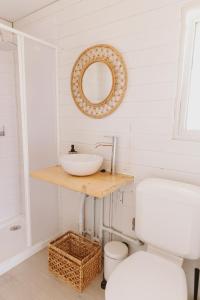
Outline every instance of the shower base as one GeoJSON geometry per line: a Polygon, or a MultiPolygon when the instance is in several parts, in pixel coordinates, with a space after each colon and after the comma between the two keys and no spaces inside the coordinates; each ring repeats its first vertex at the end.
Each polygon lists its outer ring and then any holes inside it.
{"type": "Polygon", "coordinates": [[[20,215],[12,219],[1,224],[0,222],[0,264],[4,261],[22,252],[27,247],[26,242],[25,218],[23,215],[22,215],[20,215]]]}

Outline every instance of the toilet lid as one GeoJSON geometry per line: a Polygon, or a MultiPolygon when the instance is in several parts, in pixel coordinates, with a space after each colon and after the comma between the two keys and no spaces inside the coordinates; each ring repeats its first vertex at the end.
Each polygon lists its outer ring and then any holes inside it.
{"type": "Polygon", "coordinates": [[[140,251],[130,256],[117,266],[116,270],[111,275],[106,287],[106,300],[156,300],[187,300],[187,291],[186,278],[183,269],[174,263],[156,255],[146,252],[140,251]]]}

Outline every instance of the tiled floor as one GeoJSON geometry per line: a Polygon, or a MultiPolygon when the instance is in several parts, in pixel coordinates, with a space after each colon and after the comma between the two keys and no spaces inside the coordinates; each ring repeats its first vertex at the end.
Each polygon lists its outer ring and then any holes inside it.
{"type": "Polygon", "coordinates": [[[82,294],[78,293],[67,284],[60,281],[48,272],[47,257],[47,250],[45,249],[35,255],[7,273],[0,277],[0,300],[81,300],[104,300],[104,291],[100,287],[101,275],[98,276],[82,294]]]}

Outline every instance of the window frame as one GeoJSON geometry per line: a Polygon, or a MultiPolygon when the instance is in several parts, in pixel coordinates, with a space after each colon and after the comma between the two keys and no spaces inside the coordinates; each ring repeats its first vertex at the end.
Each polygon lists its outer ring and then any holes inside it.
{"type": "Polygon", "coordinates": [[[189,5],[183,8],[182,13],[182,21],[181,44],[181,48],[179,61],[179,65],[178,72],[179,70],[178,85],[178,89],[176,106],[174,120],[175,118],[174,138],[176,139],[189,141],[190,140],[200,142],[200,130],[193,130],[187,129],[186,124],[187,120],[189,100],[189,96],[191,77],[193,62],[193,58],[195,42],[196,30],[196,24],[200,22],[200,5],[198,0],[195,0],[189,5]]]}

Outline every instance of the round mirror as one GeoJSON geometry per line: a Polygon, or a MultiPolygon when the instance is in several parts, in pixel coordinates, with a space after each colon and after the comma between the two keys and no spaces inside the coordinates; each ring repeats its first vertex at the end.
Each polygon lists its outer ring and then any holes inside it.
{"type": "Polygon", "coordinates": [[[99,119],[109,115],[117,109],[123,100],[127,86],[127,72],[125,63],[121,54],[116,49],[109,45],[101,44],[88,48],[82,52],[75,62],[71,75],[71,90],[74,101],[80,111],[91,118],[99,119]]]}
{"type": "Polygon", "coordinates": [[[90,65],[85,71],[84,75],[82,79],[82,89],[85,96],[91,103],[96,104],[101,102],[106,99],[109,95],[112,89],[113,83],[113,78],[111,70],[107,64],[102,62],[95,62],[90,65]]]}

